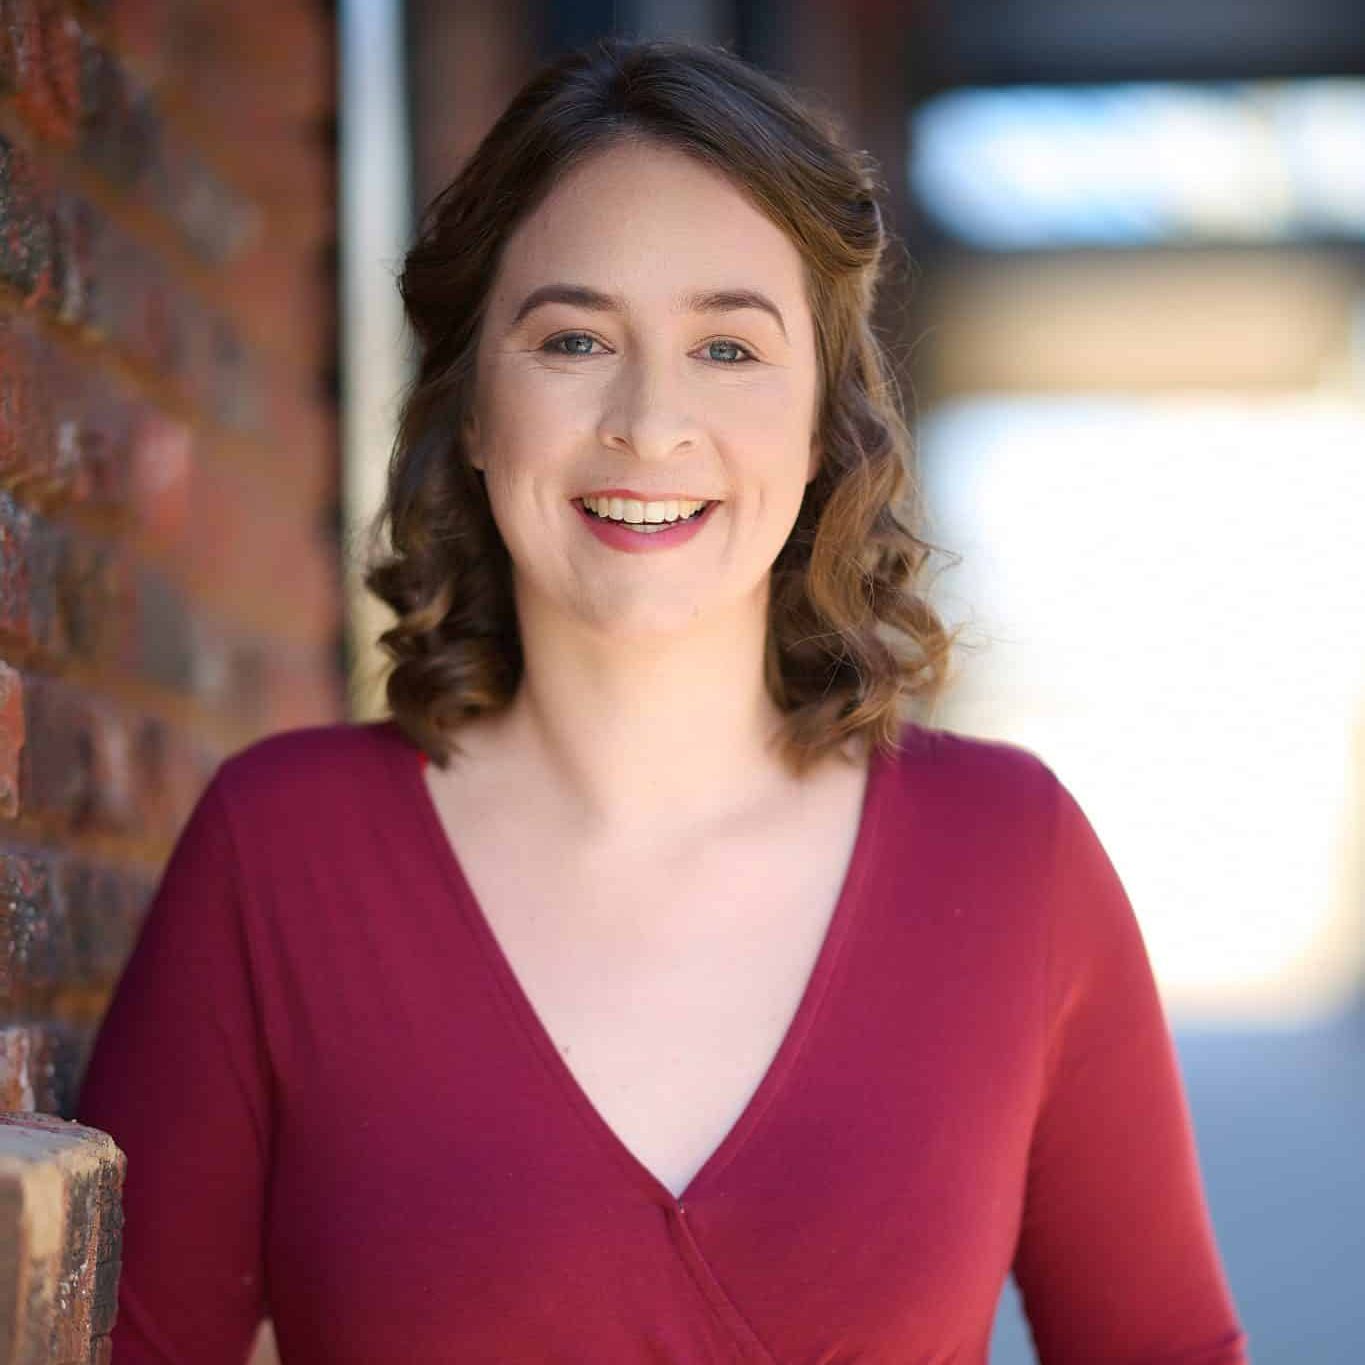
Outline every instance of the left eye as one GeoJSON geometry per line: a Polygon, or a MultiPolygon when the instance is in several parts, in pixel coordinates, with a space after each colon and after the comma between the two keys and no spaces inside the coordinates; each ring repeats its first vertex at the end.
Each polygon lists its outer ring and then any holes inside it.
{"type": "Polygon", "coordinates": [[[755,359],[746,349],[733,341],[725,340],[714,340],[706,344],[706,350],[711,353],[710,358],[726,364],[744,363],[755,359]],[[727,350],[732,354],[723,356],[713,354],[716,348],[722,348],[727,350]]]}

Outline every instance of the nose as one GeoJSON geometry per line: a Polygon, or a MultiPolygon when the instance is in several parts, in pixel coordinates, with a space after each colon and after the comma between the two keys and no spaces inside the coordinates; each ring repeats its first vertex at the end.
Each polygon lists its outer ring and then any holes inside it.
{"type": "Polygon", "coordinates": [[[677,451],[694,448],[700,441],[701,427],[694,415],[697,394],[689,388],[681,360],[663,354],[648,354],[639,347],[624,357],[606,391],[598,436],[604,446],[630,452],[638,458],[651,461],[665,459],[677,451]]]}

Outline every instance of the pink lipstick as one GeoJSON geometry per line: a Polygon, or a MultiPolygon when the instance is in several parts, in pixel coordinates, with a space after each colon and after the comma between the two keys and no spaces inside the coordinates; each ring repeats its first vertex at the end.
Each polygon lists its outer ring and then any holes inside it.
{"type": "Polygon", "coordinates": [[[580,500],[574,500],[573,504],[579,516],[587,525],[587,529],[599,540],[610,547],[630,553],[649,553],[680,545],[696,536],[710,517],[718,503],[710,502],[692,517],[672,523],[643,523],[639,525],[661,529],[634,530],[632,525],[600,517],[586,509],[580,500]]]}

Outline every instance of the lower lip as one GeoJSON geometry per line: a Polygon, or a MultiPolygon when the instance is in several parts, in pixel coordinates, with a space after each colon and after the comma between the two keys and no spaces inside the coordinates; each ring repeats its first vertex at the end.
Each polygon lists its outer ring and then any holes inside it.
{"type": "Polygon", "coordinates": [[[577,501],[573,504],[579,516],[585,521],[590,532],[606,545],[630,553],[649,553],[680,545],[696,536],[719,504],[713,501],[697,516],[686,522],[676,524],[669,529],[652,533],[639,533],[627,529],[622,525],[600,518],[589,512],[577,501]]]}

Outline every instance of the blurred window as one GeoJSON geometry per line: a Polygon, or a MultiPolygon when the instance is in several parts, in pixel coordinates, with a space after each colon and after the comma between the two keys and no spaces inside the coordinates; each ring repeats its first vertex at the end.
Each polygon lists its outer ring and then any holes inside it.
{"type": "Polygon", "coordinates": [[[1365,760],[1365,409],[1346,400],[1309,397],[1048,396],[977,397],[938,405],[919,425],[919,456],[935,542],[963,556],[937,583],[939,606],[973,641],[941,722],[955,729],[1005,738],[1035,749],[1071,787],[1095,823],[1133,899],[1169,1007],[1186,1018],[1302,1022],[1345,1006],[1360,977],[1365,947],[1359,904],[1365,760]]]}
{"type": "Polygon", "coordinates": [[[992,250],[1068,246],[1135,246],[1201,242],[1252,243],[1365,239],[1365,80],[1344,77],[1206,84],[1139,83],[1078,87],[1027,86],[956,90],[927,100],[911,115],[910,185],[923,208],[945,233],[971,245],[992,250]]]}

